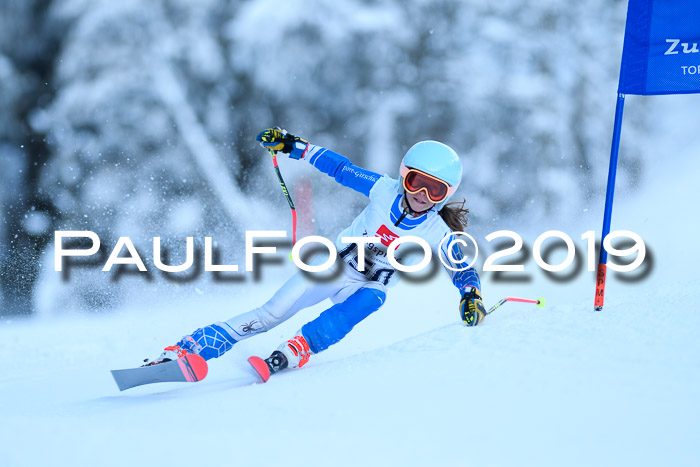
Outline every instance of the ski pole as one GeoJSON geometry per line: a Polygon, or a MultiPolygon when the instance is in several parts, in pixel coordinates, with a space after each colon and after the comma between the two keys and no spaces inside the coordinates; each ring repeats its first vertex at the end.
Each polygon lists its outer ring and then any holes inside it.
{"type": "Polygon", "coordinates": [[[283,192],[289,204],[292,213],[293,243],[294,245],[296,243],[297,227],[297,220],[296,209],[293,202],[283,178],[279,168],[275,151],[269,148],[268,147],[268,151],[272,157],[273,164],[279,181],[283,192]]]}
{"type": "Polygon", "coordinates": [[[530,303],[535,304],[539,307],[544,307],[545,303],[544,298],[539,298],[535,300],[526,299],[514,297],[505,297],[499,301],[486,312],[487,315],[492,313],[498,308],[505,303],[509,301],[515,302],[530,303]]]}

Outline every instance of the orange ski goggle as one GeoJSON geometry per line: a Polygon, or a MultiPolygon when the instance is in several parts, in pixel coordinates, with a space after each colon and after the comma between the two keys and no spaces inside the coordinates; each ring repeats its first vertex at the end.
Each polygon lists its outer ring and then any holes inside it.
{"type": "Polygon", "coordinates": [[[439,203],[446,199],[454,191],[454,187],[449,186],[446,182],[416,169],[409,168],[405,166],[401,168],[401,174],[403,178],[403,187],[408,193],[413,194],[424,191],[430,201],[435,204],[439,203]]]}

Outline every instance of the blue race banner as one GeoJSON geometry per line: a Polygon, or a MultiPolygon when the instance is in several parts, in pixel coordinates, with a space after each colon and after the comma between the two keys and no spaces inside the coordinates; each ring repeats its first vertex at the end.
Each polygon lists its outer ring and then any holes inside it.
{"type": "Polygon", "coordinates": [[[663,94],[700,93],[700,0],[629,0],[618,93],[644,95],[663,94]]]}

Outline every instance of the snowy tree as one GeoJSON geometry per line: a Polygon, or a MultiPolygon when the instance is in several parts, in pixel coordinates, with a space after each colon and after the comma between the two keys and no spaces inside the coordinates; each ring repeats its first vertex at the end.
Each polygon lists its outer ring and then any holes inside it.
{"type": "MultiPolygon", "coordinates": [[[[375,170],[396,175],[398,161],[411,144],[422,139],[439,139],[453,146],[464,156],[466,168],[463,193],[478,205],[476,216],[503,218],[517,213],[550,215],[562,209],[578,208],[604,186],[626,2],[591,0],[574,5],[564,1],[515,0],[496,3],[451,0],[402,2],[390,0],[376,2],[290,1],[281,6],[270,0],[247,3],[229,26],[233,67],[251,84],[251,93],[293,128],[317,138],[375,170]]],[[[636,168],[638,155],[626,158],[626,162],[636,168]]]]}
{"type": "Polygon", "coordinates": [[[45,22],[45,8],[48,2],[40,0],[8,0],[0,3],[0,204],[2,211],[0,222],[0,241],[3,247],[0,251],[0,315],[31,313],[33,287],[41,267],[40,256],[51,235],[52,217],[55,213],[50,199],[38,186],[39,173],[50,156],[41,134],[34,132],[28,123],[29,115],[35,107],[50,100],[52,92],[46,80],[50,72],[53,52],[56,45],[55,29],[45,22]]]}
{"type": "MultiPolygon", "coordinates": [[[[98,231],[105,243],[113,245],[119,236],[127,236],[149,249],[152,236],[162,236],[165,247],[177,246],[181,254],[171,259],[174,263],[184,257],[184,235],[212,236],[229,245],[240,242],[242,229],[259,229],[269,225],[269,204],[244,194],[246,162],[227,141],[231,128],[227,120],[228,96],[223,89],[228,80],[221,45],[209,23],[216,18],[217,2],[149,2],[145,11],[143,1],[91,2],[88,10],[82,1],[58,2],[53,12],[54,20],[63,22],[70,32],[64,42],[54,78],[58,90],[55,98],[48,107],[36,112],[33,119],[34,128],[47,134],[54,158],[43,173],[42,187],[50,193],[61,214],[60,228],[98,231]],[[228,175],[231,169],[236,169],[237,177],[228,175]]],[[[105,275],[92,274],[76,296],[94,296],[97,288],[105,290],[105,304],[113,303],[116,288],[105,275]]]]}

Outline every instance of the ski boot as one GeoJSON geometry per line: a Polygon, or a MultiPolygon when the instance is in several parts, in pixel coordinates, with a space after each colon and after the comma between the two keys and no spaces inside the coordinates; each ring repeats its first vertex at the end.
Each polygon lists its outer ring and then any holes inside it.
{"type": "Polygon", "coordinates": [[[305,365],[309,360],[312,353],[306,340],[300,331],[294,338],[285,342],[265,360],[255,356],[249,358],[248,361],[264,382],[268,380],[271,375],[287,368],[299,368],[305,365]]]}
{"type": "Polygon", "coordinates": [[[185,336],[175,345],[165,347],[162,353],[155,360],[144,359],[144,364],[141,366],[150,366],[175,360],[189,354],[199,354],[200,345],[196,343],[191,336],[185,336]]]}

